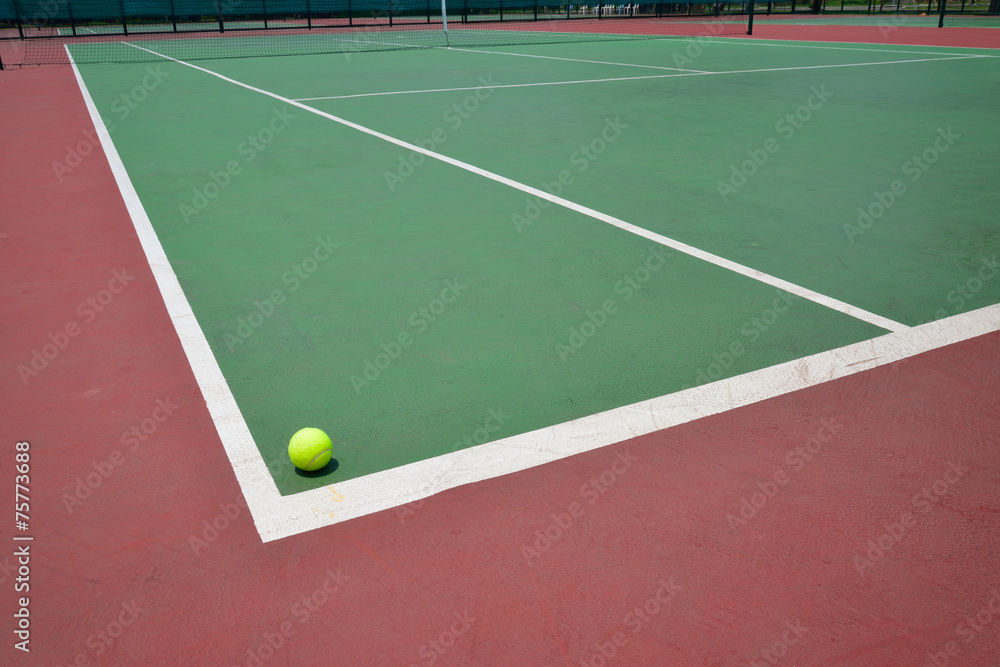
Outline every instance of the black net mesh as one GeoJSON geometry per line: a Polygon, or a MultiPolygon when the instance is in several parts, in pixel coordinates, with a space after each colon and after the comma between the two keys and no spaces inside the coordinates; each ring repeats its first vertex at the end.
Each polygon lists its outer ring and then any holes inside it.
{"type": "Polygon", "coordinates": [[[738,35],[747,32],[744,3],[681,3],[579,4],[556,0],[448,0],[446,21],[440,0],[0,0],[0,52],[5,66],[69,63],[66,46],[77,63],[152,62],[164,55],[183,60],[311,54],[453,46],[475,47],[562,42],[656,38],[666,36],[738,35]]]}

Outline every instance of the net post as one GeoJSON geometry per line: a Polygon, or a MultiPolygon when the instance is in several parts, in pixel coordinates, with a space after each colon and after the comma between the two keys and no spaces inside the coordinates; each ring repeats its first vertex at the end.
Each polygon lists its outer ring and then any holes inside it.
{"type": "Polygon", "coordinates": [[[431,15],[430,0],[426,0],[426,20],[427,24],[431,24],[431,15]]]}
{"type": "Polygon", "coordinates": [[[221,7],[220,3],[216,0],[215,6],[219,28],[220,33],[224,32],[224,24],[221,7]]]}
{"type": "Polygon", "coordinates": [[[264,29],[267,30],[268,28],[267,11],[266,0],[262,0],[262,9],[264,29]]]}
{"type": "Polygon", "coordinates": [[[392,2],[392,0],[388,0],[387,5],[389,24],[391,28],[393,25],[392,2]]]}
{"type": "Polygon", "coordinates": [[[463,0],[463,4],[462,23],[464,24],[468,22],[468,0],[463,0]]]}
{"type": "Polygon", "coordinates": [[[938,28],[942,28],[944,26],[944,22],[946,9],[946,0],[939,0],[940,6],[940,11],[938,24],[938,28]]]}
{"type": "Polygon", "coordinates": [[[443,31],[445,35],[447,44],[448,29],[447,16],[447,11],[446,0],[441,0],[441,9],[443,25],[443,31]]]}
{"type": "Polygon", "coordinates": [[[537,22],[538,20],[538,4],[537,0],[534,0],[534,8],[533,6],[534,12],[534,21],[537,22]]]}
{"type": "Polygon", "coordinates": [[[177,22],[175,9],[174,0],[170,0],[170,10],[173,32],[177,33],[177,22]]]}
{"type": "Polygon", "coordinates": [[[351,0],[348,0],[348,12],[349,26],[353,26],[353,13],[352,4],[351,0]]]}
{"type": "Polygon", "coordinates": [[[75,19],[71,1],[67,1],[67,6],[71,27],[72,36],[76,36],[76,32],[75,19]]]}
{"type": "Polygon", "coordinates": [[[311,4],[310,0],[306,0],[307,27],[310,31],[312,27],[311,20],[311,4]]]}
{"type": "Polygon", "coordinates": [[[755,0],[748,0],[747,10],[748,16],[748,20],[747,35],[753,35],[753,30],[754,8],[755,0]]]}

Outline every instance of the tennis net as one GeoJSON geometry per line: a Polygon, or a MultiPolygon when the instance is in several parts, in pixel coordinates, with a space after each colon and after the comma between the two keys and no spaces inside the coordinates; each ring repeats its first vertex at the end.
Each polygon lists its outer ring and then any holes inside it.
{"type": "Polygon", "coordinates": [[[447,5],[439,0],[0,0],[0,57],[6,66],[68,64],[67,47],[77,63],[121,63],[154,62],[165,56],[185,60],[315,54],[421,48],[500,46],[564,42],[663,38],[667,36],[729,36],[747,34],[747,5],[742,2],[650,2],[622,4],[577,3],[566,0],[447,0],[447,5]]]}

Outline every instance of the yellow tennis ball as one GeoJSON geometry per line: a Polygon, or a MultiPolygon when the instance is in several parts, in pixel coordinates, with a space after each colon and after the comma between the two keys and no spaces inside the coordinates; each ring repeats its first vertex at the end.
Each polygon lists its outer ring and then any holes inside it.
{"type": "Polygon", "coordinates": [[[291,437],[288,447],[289,458],[296,467],[306,471],[316,471],[327,465],[332,457],[332,446],[331,439],[320,429],[308,427],[300,430],[291,437]]]}

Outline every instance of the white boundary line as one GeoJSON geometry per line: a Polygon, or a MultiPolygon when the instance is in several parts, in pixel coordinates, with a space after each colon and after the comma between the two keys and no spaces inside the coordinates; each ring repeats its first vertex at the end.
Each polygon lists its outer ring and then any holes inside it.
{"type": "Polygon", "coordinates": [[[821,353],[638,403],[336,484],[336,490],[327,486],[283,498],[289,512],[289,524],[276,526],[274,532],[260,532],[264,542],[396,507],[460,486],[522,471],[574,455],[859,373],[945,346],[1000,330],[1000,304],[821,353]]]}
{"type": "MultiPolygon", "coordinates": [[[[916,51],[893,49],[873,49],[858,47],[832,46],[819,45],[814,43],[795,43],[792,39],[785,43],[771,43],[762,40],[739,38],[717,37],[711,41],[725,44],[738,45],[747,45],[767,47],[790,48],[798,48],[830,50],[861,51],[883,53],[902,53],[926,55],[982,55],[980,57],[995,58],[1000,56],[989,54],[972,54],[961,52],[916,51]]],[[[985,47],[943,47],[959,49],[996,50],[985,47]]],[[[855,42],[859,44],[867,44],[877,46],[881,43],[863,42],[855,42]]],[[[903,45],[907,46],[922,46],[920,45],[903,45]]],[[[887,46],[896,46],[888,43],[887,46]]]]}
{"type": "Polygon", "coordinates": [[[205,400],[261,536],[284,522],[285,511],[279,491],[255,444],[244,419],[201,328],[198,323],[123,164],[106,127],[67,45],[64,45],[87,108],[167,309],[205,400]]]}
{"type": "Polygon", "coordinates": [[[213,354],[163,250],[79,70],[66,47],[80,90],[166,305],[263,541],[267,542],[405,504],[457,486],[509,474],[614,443],[853,374],[1000,329],[1000,304],[916,327],[709,384],[359,478],[289,496],[280,496],[213,354]]]}
{"type": "Polygon", "coordinates": [[[686,72],[692,72],[705,73],[705,70],[696,70],[692,69],[628,63],[611,62],[541,55],[535,54],[524,54],[501,51],[491,51],[485,50],[454,47],[446,47],[448,50],[474,53],[497,54],[503,55],[565,61],[594,64],[610,65],[617,66],[686,72]]]}
{"type": "Polygon", "coordinates": [[[908,327],[897,322],[781,279],[637,226],[609,215],[467,163],[404,141],[269,91],[258,88],[196,65],[167,56],[127,42],[122,43],[205,73],[225,81],[291,105],[387,142],[454,166],[608,224],[728,270],[772,286],[890,331],[897,331],[908,327]]]}
{"type": "MultiPolygon", "coordinates": [[[[958,55],[950,57],[900,60],[877,62],[836,64],[743,70],[717,71],[697,71],[669,74],[625,77],[516,84],[499,84],[491,88],[515,88],[640,80],[754,73],[869,66],[984,58],[990,56],[976,55],[958,55]]],[[[127,42],[122,42],[136,48],[145,50],[165,58],[206,72],[250,89],[284,100],[292,102],[344,99],[390,95],[446,92],[484,89],[484,86],[465,87],[445,89],[408,90],[333,96],[288,99],[249,86],[188,63],[171,58],[127,42]]],[[[311,106],[302,108],[312,110],[311,106]]]]}

